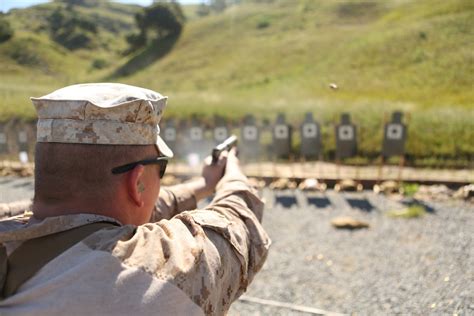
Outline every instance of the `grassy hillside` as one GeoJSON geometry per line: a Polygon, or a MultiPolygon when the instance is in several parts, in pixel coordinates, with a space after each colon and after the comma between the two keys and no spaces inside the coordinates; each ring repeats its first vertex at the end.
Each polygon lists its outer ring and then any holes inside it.
{"type": "Polygon", "coordinates": [[[189,25],[173,53],[156,63],[147,71],[126,79],[144,84],[151,82],[159,90],[173,92],[177,105],[183,104],[186,108],[201,109],[203,105],[219,108],[226,105],[238,105],[242,112],[252,109],[265,112],[269,105],[280,109],[290,106],[307,104],[307,108],[325,98],[344,102],[365,101],[410,103],[416,107],[445,106],[473,106],[473,43],[474,9],[471,1],[429,1],[406,2],[394,7],[400,1],[354,2],[300,1],[297,7],[294,1],[282,2],[278,5],[258,5],[233,8],[220,15],[196,21],[189,25]],[[336,82],[340,88],[336,93],[327,88],[330,82],[336,82]],[[246,99],[245,105],[240,101],[246,99]]]}
{"type": "MultiPolygon", "coordinates": [[[[14,38],[0,45],[0,67],[2,74],[0,81],[0,117],[6,119],[12,116],[34,117],[27,97],[41,95],[65,84],[88,81],[118,81],[152,88],[170,97],[166,115],[183,118],[194,112],[209,117],[216,113],[235,118],[251,112],[262,118],[274,120],[276,112],[283,111],[292,123],[299,124],[305,111],[312,111],[317,119],[324,123],[323,131],[328,139],[326,150],[330,155],[333,122],[341,111],[351,112],[355,122],[361,125],[361,152],[367,156],[375,156],[380,147],[383,118],[394,109],[410,113],[408,154],[424,164],[455,160],[457,165],[468,165],[474,157],[474,2],[467,0],[394,0],[364,1],[280,0],[270,4],[245,4],[229,8],[222,13],[199,18],[194,15],[189,19],[182,35],[167,54],[158,54],[150,47],[131,56],[123,56],[125,34],[134,30],[133,15],[138,7],[102,2],[95,8],[80,7],[77,11],[98,20],[100,30],[94,50],[69,51],[52,42],[39,24],[29,23],[35,15],[35,21],[44,21],[44,12],[51,12],[56,4],[49,4],[11,12],[9,18],[17,29],[14,38]],[[127,76],[117,77],[118,70],[132,60],[143,67],[127,76]],[[338,84],[338,90],[328,88],[330,83],[338,84]],[[98,60],[104,62],[101,68],[94,67],[98,60]],[[19,50],[27,57],[15,56],[19,50]]],[[[185,12],[193,15],[196,7],[188,7],[185,12]]]]}
{"type": "Polygon", "coordinates": [[[48,3],[24,9],[14,9],[6,17],[15,30],[14,36],[10,40],[0,44],[0,68],[2,72],[0,79],[0,120],[7,120],[13,117],[33,119],[35,115],[34,111],[29,101],[29,96],[40,96],[64,85],[88,81],[100,81],[104,78],[106,69],[117,67],[127,58],[121,55],[126,48],[125,35],[135,30],[134,14],[140,7],[104,1],[96,1],[96,5],[89,7],[74,6],[74,10],[78,15],[87,17],[97,25],[98,32],[92,43],[92,49],[82,49],[71,51],[52,40],[48,28],[48,17],[58,8],[65,8],[65,4],[55,3],[48,3]]]}

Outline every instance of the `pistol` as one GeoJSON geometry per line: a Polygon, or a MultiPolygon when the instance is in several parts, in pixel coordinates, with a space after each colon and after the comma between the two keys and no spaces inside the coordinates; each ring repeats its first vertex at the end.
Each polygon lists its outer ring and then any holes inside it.
{"type": "Polygon", "coordinates": [[[221,143],[214,147],[212,151],[212,164],[218,163],[217,162],[219,157],[222,152],[226,150],[229,150],[235,146],[236,146],[237,142],[237,136],[233,135],[232,135],[221,143]]]}

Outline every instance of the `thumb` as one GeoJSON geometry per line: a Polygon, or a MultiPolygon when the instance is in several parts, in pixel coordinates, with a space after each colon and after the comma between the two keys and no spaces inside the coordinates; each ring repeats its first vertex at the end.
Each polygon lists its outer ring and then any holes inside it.
{"type": "Polygon", "coordinates": [[[236,147],[234,147],[228,152],[227,161],[227,166],[231,166],[230,165],[234,166],[238,166],[239,164],[239,160],[237,157],[237,151],[236,147]]]}
{"type": "Polygon", "coordinates": [[[236,147],[232,147],[228,152],[228,157],[230,157],[232,159],[236,159],[237,157],[237,149],[236,147]]]}

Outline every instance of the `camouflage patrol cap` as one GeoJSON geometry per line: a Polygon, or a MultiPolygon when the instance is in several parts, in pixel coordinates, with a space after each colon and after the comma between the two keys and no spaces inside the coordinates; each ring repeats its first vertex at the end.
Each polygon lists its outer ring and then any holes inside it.
{"type": "Polygon", "coordinates": [[[45,142],[116,145],[140,145],[155,144],[162,155],[172,157],[173,153],[159,135],[160,130],[158,125],[162,116],[167,98],[158,93],[151,90],[119,83],[91,83],[87,84],[80,84],[64,87],[40,98],[31,98],[38,114],[37,142],[45,142]]]}

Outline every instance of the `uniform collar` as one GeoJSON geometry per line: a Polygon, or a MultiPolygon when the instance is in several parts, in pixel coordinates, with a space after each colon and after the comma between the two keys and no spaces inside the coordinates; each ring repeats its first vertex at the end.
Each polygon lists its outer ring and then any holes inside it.
{"type": "Polygon", "coordinates": [[[21,216],[13,219],[2,221],[0,223],[0,243],[11,241],[21,241],[40,237],[64,231],[95,222],[108,222],[122,226],[120,222],[115,219],[105,216],[93,214],[86,214],[83,213],[79,214],[50,217],[40,220],[32,216],[26,222],[26,218],[21,216]]]}

